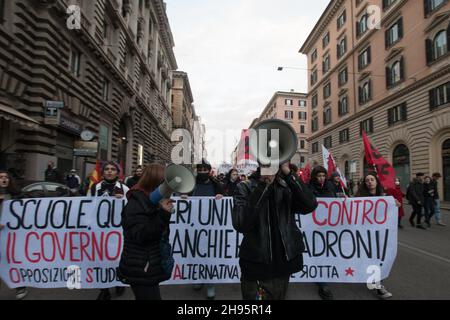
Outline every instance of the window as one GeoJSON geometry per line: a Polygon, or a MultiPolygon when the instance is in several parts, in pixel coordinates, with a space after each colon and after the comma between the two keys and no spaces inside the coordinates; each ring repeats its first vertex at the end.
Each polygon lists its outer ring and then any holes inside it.
{"type": "Polygon", "coordinates": [[[103,99],[104,101],[108,101],[109,99],[109,82],[105,79],[104,78],[103,83],[102,93],[103,99]]]}
{"type": "Polygon", "coordinates": [[[348,96],[344,96],[340,98],[338,104],[338,115],[341,116],[346,115],[348,112],[348,96]]]}
{"type": "Polygon", "coordinates": [[[314,154],[319,152],[319,146],[318,142],[316,142],[312,144],[312,153],[314,154]]]}
{"type": "Polygon", "coordinates": [[[312,109],[313,109],[317,108],[318,104],[318,95],[316,94],[315,93],[312,97],[312,109]]]}
{"type": "Polygon", "coordinates": [[[315,70],[313,70],[311,74],[311,85],[315,85],[317,82],[318,78],[317,69],[315,70]]]}
{"type": "Polygon", "coordinates": [[[372,85],[371,80],[368,80],[359,87],[359,104],[361,105],[366,103],[371,100],[372,96],[372,85]]]}
{"type": "Polygon", "coordinates": [[[399,105],[392,108],[388,109],[388,126],[392,126],[398,122],[407,120],[407,103],[403,103],[399,105]]]}
{"type": "Polygon", "coordinates": [[[323,48],[325,48],[330,42],[330,36],[329,32],[324,36],[323,41],[323,48]]]}
{"type": "Polygon", "coordinates": [[[450,52],[450,24],[448,29],[439,31],[433,39],[426,39],[426,49],[427,63],[429,64],[439,59],[450,52]]]}
{"type": "Polygon", "coordinates": [[[344,38],[340,40],[339,44],[337,46],[337,56],[339,60],[346,52],[347,48],[347,39],[345,36],[344,38]]]}
{"type": "Polygon", "coordinates": [[[393,87],[399,83],[404,80],[404,58],[402,57],[401,59],[395,62],[390,66],[392,67],[386,67],[386,85],[388,89],[392,87],[393,87]]]}
{"type": "Polygon", "coordinates": [[[318,117],[314,117],[312,120],[312,124],[311,122],[312,128],[312,132],[314,132],[318,131],[319,127],[318,129],[319,125],[318,127],[319,122],[318,117]]]}
{"type": "Polygon", "coordinates": [[[103,124],[101,124],[99,130],[99,147],[100,159],[105,161],[109,159],[110,140],[110,127],[103,124]]]}
{"type": "Polygon", "coordinates": [[[338,17],[337,22],[337,28],[338,30],[345,24],[346,20],[346,11],[344,10],[342,14],[338,17]]]}
{"type": "Polygon", "coordinates": [[[340,87],[348,82],[348,69],[346,66],[346,68],[340,71],[338,75],[338,83],[340,87]]]}
{"type": "Polygon", "coordinates": [[[300,112],[298,113],[299,119],[300,120],[307,120],[307,112],[300,112]]]}
{"type": "Polygon", "coordinates": [[[340,131],[339,136],[339,140],[340,144],[342,144],[348,142],[349,142],[349,137],[350,137],[349,133],[349,129],[345,129],[345,130],[340,131]]]}
{"type": "Polygon", "coordinates": [[[285,99],[285,105],[288,106],[293,106],[293,100],[291,99],[285,99]]]}
{"type": "Polygon", "coordinates": [[[357,31],[357,37],[359,37],[363,35],[368,29],[368,15],[366,14],[364,14],[357,23],[356,29],[357,31]]]}
{"type": "Polygon", "coordinates": [[[317,59],[318,55],[317,53],[317,49],[315,49],[311,55],[311,63],[314,63],[317,59]]]}
{"type": "Polygon", "coordinates": [[[324,99],[326,99],[330,97],[331,95],[331,83],[329,83],[325,85],[323,89],[323,93],[324,99]]]}
{"type": "Polygon", "coordinates": [[[305,149],[305,140],[300,140],[300,149],[305,149]]]}
{"type": "Polygon", "coordinates": [[[290,120],[294,119],[293,118],[293,111],[285,111],[285,119],[290,120]]]}
{"type": "Polygon", "coordinates": [[[78,50],[73,48],[71,52],[70,65],[70,69],[72,74],[78,77],[79,75],[80,77],[81,65],[81,54],[78,50]]]}
{"type": "Polygon", "coordinates": [[[430,107],[432,110],[442,105],[450,103],[450,82],[447,82],[447,83],[440,86],[434,89],[429,92],[430,100],[430,107]]]}
{"type": "Polygon", "coordinates": [[[425,17],[431,14],[434,11],[442,7],[447,0],[424,0],[425,17]]]}
{"type": "Polygon", "coordinates": [[[368,134],[370,134],[374,132],[373,125],[373,118],[370,118],[364,121],[360,122],[360,134],[361,136],[363,131],[364,131],[368,134]]]}
{"type": "Polygon", "coordinates": [[[323,66],[323,74],[326,74],[330,69],[331,68],[330,55],[328,55],[324,57],[323,66]]]}
{"type": "Polygon", "coordinates": [[[383,0],[383,8],[384,10],[388,8],[394,3],[397,1],[395,0],[383,0]]]}
{"type": "Polygon", "coordinates": [[[4,20],[5,8],[6,1],[4,0],[0,0],[0,23],[2,23],[6,20],[4,20]]]}
{"type": "Polygon", "coordinates": [[[306,126],[302,125],[300,127],[300,132],[301,134],[305,134],[305,127],[306,126]]]}
{"type": "Polygon", "coordinates": [[[401,18],[385,32],[385,47],[388,48],[399,41],[399,40],[403,38],[403,19],[401,18]]]}
{"type": "Polygon", "coordinates": [[[323,124],[326,125],[330,124],[332,121],[332,111],[330,106],[328,106],[324,109],[323,116],[323,124]]]}
{"type": "Polygon", "coordinates": [[[299,106],[302,107],[306,107],[307,105],[307,101],[303,100],[299,100],[299,106]]]}
{"type": "Polygon", "coordinates": [[[361,70],[368,66],[371,62],[371,47],[369,46],[359,54],[358,61],[358,69],[361,70]]]}
{"type": "Polygon", "coordinates": [[[329,149],[332,148],[332,138],[333,137],[329,136],[325,138],[324,139],[324,144],[325,148],[329,149]]]}

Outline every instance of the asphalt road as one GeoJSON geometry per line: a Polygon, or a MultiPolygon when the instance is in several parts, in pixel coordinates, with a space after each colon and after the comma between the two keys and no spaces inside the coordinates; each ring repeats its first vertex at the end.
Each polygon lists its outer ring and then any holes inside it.
{"type": "MultiPolygon", "coordinates": [[[[403,224],[405,228],[399,231],[399,239],[398,256],[390,276],[383,284],[394,294],[392,299],[409,300],[421,299],[426,300],[450,300],[450,212],[443,210],[443,220],[449,227],[441,227],[433,224],[431,229],[423,230],[412,228],[406,220],[403,224]]],[[[84,290],[70,291],[66,289],[56,289],[46,290],[30,289],[26,300],[95,300],[99,290],[84,290]]],[[[363,284],[330,284],[336,300],[369,300],[378,299],[363,284]]],[[[161,290],[163,299],[170,300],[204,300],[206,291],[194,291],[192,286],[162,286],[161,290]]],[[[312,284],[291,284],[288,295],[288,300],[318,300],[317,287],[312,284]]],[[[240,285],[218,285],[216,289],[216,299],[221,300],[241,300],[240,285]]],[[[15,300],[15,291],[7,288],[3,283],[0,289],[0,300],[15,300]]],[[[113,299],[122,300],[134,299],[131,290],[127,289],[125,295],[119,298],[113,296],[113,299]]],[[[410,208],[406,207],[406,211],[409,218],[410,208]]]]}

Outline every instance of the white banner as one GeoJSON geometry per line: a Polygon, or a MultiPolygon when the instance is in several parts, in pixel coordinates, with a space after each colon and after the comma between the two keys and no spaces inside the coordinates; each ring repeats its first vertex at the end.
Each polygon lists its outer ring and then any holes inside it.
{"type": "MultiPolygon", "coordinates": [[[[1,256],[0,277],[12,288],[23,286],[42,288],[68,287],[73,288],[102,288],[122,285],[116,278],[115,269],[119,263],[122,244],[122,231],[120,225],[120,213],[126,201],[107,198],[60,198],[56,199],[35,199],[4,202],[1,224],[7,225],[1,233],[1,256]]],[[[388,277],[397,253],[397,222],[398,212],[393,197],[380,198],[328,199],[319,199],[319,208],[311,215],[297,215],[296,219],[302,230],[306,247],[303,270],[292,276],[292,282],[330,282],[357,283],[376,282],[388,277]]],[[[240,283],[240,272],[238,254],[243,235],[236,232],[232,227],[231,212],[233,204],[232,198],[217,200],[210,198],[190,198],[186,200],[177,199],[175,206],[178,212],[171,219],[171,242],[173,246],[175,264],[172,279],[163,284],[222,283],[240,283]]]]}

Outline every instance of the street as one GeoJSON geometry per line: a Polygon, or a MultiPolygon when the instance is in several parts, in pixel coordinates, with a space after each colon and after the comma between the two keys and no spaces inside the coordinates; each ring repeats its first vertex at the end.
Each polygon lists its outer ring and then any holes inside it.
{"type": "MultiPolygon", "coordinates": [[[[383,283],[393,295],[393,299],[402,300],[435,300],[450,299],[450,227],[440,227],[432,223],[432,228],[425,231],[411,227],[407,219],[412,211],[408,205],[406,209],[407,217],[403,223],[405,228],[399,231],[399,243],[397,259],[390,277],[383,283]]],[[[88,290],[70,291],[66,289],[44,290],[30,289],[26,300],[95,300],[98,293],[98,290],[88,290]]],[[[330,286],[336,300],[373,300],[378,299],[362,284],[331,284],[330,286]]],[[[205,290],[195,292],[192,285],[186,286],[162,286],[161,293],[164,300],[204,300],[205,290]]],[[[289,287],[288,300],[319,300],[316,284],[295,284],[289,287]]],[[[216,300],[241,300],[240,285],[218,285],[216,289],[216,300]]],[[[3,283],[0,290],[0,300],[15,300],[15,291],[8,289],[3,283]]],[[[131,290],[127,289],[125,295],[116,299],[121,300],[130,300],[134,298],[131,290]]],[[[443,211],[443,221],[450,226],[450,211],[443,211]]]]}

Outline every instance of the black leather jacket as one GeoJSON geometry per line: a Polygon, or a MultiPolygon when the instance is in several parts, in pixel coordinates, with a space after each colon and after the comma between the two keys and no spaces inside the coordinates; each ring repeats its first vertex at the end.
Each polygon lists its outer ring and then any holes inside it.
{"type": "MultiPolygon", "coordinates": [[[[265,184],[256,179],[252,179],[239,184],[234,199],[234,206],[232,214],[233,227],[239,232],[245,234],[240,249],[240,258],[251,262],[267,264],[272,263],[272,244],[268,193],[265,184]]],[[[300,255],[304,250],[303,236],[296,224],[295,219],[295,214],[309,214],[317,208],[317,202],[315,197],[311,190],[304,184],[300,180],[296,175],[291,174],[283,179],[278,178],[273,185],[274,190],[272,200],[277,211],[279,229],[285,250],[287,260],[290,261],[300,255]]]]}

